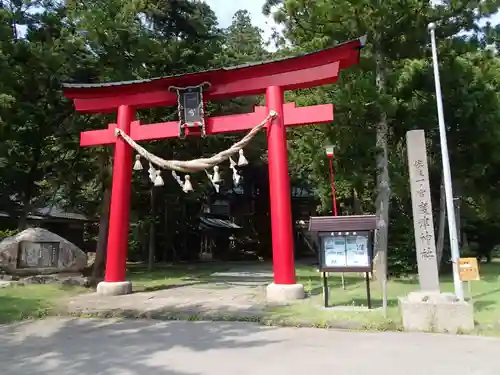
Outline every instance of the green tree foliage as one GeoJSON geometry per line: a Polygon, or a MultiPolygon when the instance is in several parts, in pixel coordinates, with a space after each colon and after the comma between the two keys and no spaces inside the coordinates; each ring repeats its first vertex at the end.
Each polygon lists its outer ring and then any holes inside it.
{"type": "MultiPolygon", "coordinates": [[[[328,46],[347,39],[367,35],[368,43],[362,54],[361,66],[343,75],[336,86],[314,90],[308,102],[323,101],[326,96],[336,105],[336,120],[331,128],[301,130],[300,136],[292,140],[297,151],[292,153],[298,165],[321,190],[324,211],[330,208],[327,165],[325,159],[316,157],[325,142],[317,135],[325,132],[329,141],[337,145],[337,176],[341,203],[350,205],[346,211],[353,212],[353,192],[357,191],[361,196],[363,211],[376,212],[384,219],[383,209],[390,208],[389,245],[390,265],[398,264],[397,272],[415,267],[414,259],[406,255],[413,246],[411,214],[405,159],[405,134],[408,129],[424,128],[431,145],[434,196],[439,197],[440,165],[432,71],[430,67],[427,26],[428,22],[439,20],[437,33],[442,64],[445,103],[454,175],[459,182],[465,175],[470,176],[471,157],[469,149],[484,142],[498,143],[497,131],[493,129],[498,111],[492,110],[483,115],[478,99],[484,95],[493,106],[498,106],[498,98],[494,91],[477,85],[488,85],[485,72],[469,63],[472,55],[487,67],[492,65],[485,60],[498,60],[479,49],[483,42],[477,22],[480,18],[494,14],[499,8],[499,1],[482,2],[480,6],[474,1],[444,2],[434,7],[429,1],[375,1],[339,2],[298,0],[270,1],[264,7],[265,12],[273,14],[275,20],[284,26],[284,34],[294,49],[310,51],[328,46]],[[472,70],[481,75],[479,82],[471,76],[472,70]],[[472,37],[457,36],[465,32],[472,33],[472,37]],[[468,160],[460,159],[460,149],[468,160]],[[390,173],[383,179],[384,168],[390,173]],[[490,125],[485,127],[485,116],[490,125]]],[[[491,155],[480,163],[495,165],[495,157],[491,155]]],[[[477,192],[461,190],[466,197],[477,192]]]]}
{"type": "Polygon", "coordinates": [[[59,85],[60,80],[82,77],[82,73],[88,68],[86,59],[79,59],[80,54],[85,55],[84,46],[73,43],[64,24],[65,9],[47,6],[41,11],[29,14],[31,4],[10,2],[9,7],[5,6],[0,10],[2,17],[8,21],[9,30],[4,26],[1,33],[5,36],[0,43],[0,51],[5,67],[2,71],[2,89],[3,105],[0,109],[2,142],[0,153],[0,179],[2,187],[1,201],[3,209],[20,218],[19,226],[24,228],[27,213],[34,208],[42,206],[51,200],[63,180],[67,179],[66,171],[71,169],[78,151],[78,135],[74,133],[79,127],[75,125],[71,106],[63,100],[59,85]],[[19,34],[22,28],[26,29],[24,37],[19,34]]]}
{"type": "MultiPolygon", "coordinates": [[[[389,264],[393,273],[408,272],[415,267],[405,142],[405,131],[418,128],[427,131],[433,203],[438,210],[441,164],[427,23],[439,20],[437,32],[449,144],[456,195],[460,197],[462,232],[481,253],[499,243],[497,219],[500,212],[497,172],[500,166],[499,101],[500,70],[498,36],[500,29],[490,24],[481,29],[476,21],[499,10],[500,1],[443,1],[437,6],[426,0],[388,1],[269,0],[264,8],[284,29],[279,51],[270,53],[259,29],[253,25],[248,11],[237,11],[229,28],[222,30],[212,9],[205,2],[186,0],[69,0],[65,2],[1,0],[0,11],[0,209],[18,217],[21,229],[26,223],[26,215],[34,209],[56,203],[86,212],[90,216],[106,215],[112,163],[112,149],[107,147],[79,148],[79,131],[103,128],[115,117],[77,114],[61,93],[60,82],[102,82],[148,78],[253,62],[324,48],[365,34],[369,37],[359,65],[343,73],[336,85],[287,93],[287,99],[301,106],[328,103],[335,104],[334,124],[291,129],[289,140],[291,180],[310,183],[318,193],[323,215],[332,209],[327,160],[323,150],[326,143],[336,144],[335,173],[338,198],[342,214],[376,213],[387,223],[389,264]]],[[[132,218],[137,225],[131,231],[132,256],[146,260],[147,228],[156,227],[156,260],[167,260],[193,257],[199,248],[193,224],[203,201],[216,198],[204,174],[194,175],[195,194],[185,195],[166,171],[163,176],[166,184],[154,194],[155,209],[151,208],[151,186],[146,171],[133,175],[132,218]]],[[[236,140],[235,135],[204,139],[168,140],[148,143],[148,149],[164,158],[188,159],[213,154],[236,140]]],[[[261,135],[246,151],[254,166],[245,182],[245,201],[256,191],[267,192],[266,139],[261,135]]],[[[253,106],[264,102],[260,96],[209,103],[206,108],[210,115],[250,112],[253,106]]],[[[259,237],[263,249],[270,249],[267,227],[267,196],[261,193],[249,236],[259,237]]],[[[176,107],[137,111],[137,117],[145,123],[177,119],[176,107]]],[[[225,171],[225,183],[230,184],[229,171],[225,171]]]]}

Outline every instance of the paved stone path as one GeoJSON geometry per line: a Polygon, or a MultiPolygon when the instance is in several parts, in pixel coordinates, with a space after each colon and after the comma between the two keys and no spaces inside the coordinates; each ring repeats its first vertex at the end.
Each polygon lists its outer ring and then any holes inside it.
{"type": "Polygon", "coordinates": [[[426,374],[499,375],[500,339],[482,337],[395,333],[367,333],[300,328],[273,328],[241,323],[124,321],[51,318],[44,321],[29,322],[8,326],[0,326],[0,374],[5,375],[222,375],[228,374],[249,375],[296,375],[330,373],[346,375],[419,375],[426,374]]]}
{"type": "Polygon", "coordinates": [[[266,306],[265,299],[265,288],[272,280],[272,270],[270,265],[266,268],[261,265],[251,266],[246,265],[232,269],[226,272],[218,272],[211,275],[210,281],[200,283],[187,281],[186,285],[173,286],[166,289],[149,292],[136,293],[129,295],[109,297],[100,296],[94,293],[79,295],[70,299],[68,305],[69,313],[93,313],[108,312],[114,310],[126,310],[138,313],[158,313],[167,312],[173,314],[187,314],[194,315],[201,314],[205,316],[214,315],[223,315],[252,316],[259,315],[266,306]]]}
{"type": "Polygon", "coordinates": [[[234,286],[229,288],[205,287],[193,285],[150,292],[137,293],[123,296],[106,297],[100,296],[95,293],[77,296],[69,300],[67,308],[69,312],[78,314],[87,313],[91,314],[109,312],[114,310],[129,311],[139,314],[143,313],[160,314],[164,312],[172,314],[183,314],[196,315],[201,314],[205,316],[218,315],[254,316],[259,314],[265,306],[264,300],[265,296],[264,288],[251,288],[240,286],[234,286]]]}

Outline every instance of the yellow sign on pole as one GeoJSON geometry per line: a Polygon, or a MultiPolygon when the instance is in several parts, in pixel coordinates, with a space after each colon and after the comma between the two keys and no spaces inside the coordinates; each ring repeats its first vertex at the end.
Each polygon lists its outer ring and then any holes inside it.
{"type": "Polygon", "coordinates": [[[459,275],[461,281],[475,281],[480,280],[480,278],[477,258],[472,257],[470,258],[459,258],[459,275]]]}

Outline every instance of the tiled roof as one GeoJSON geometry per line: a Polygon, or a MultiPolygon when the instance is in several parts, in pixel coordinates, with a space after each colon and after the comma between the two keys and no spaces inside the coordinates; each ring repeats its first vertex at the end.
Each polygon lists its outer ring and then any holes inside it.
{"type": "Polygon", "coordinates": [[[200,219],[200,226],[199,224],[200,229],[213,229],[217,228],[228,229],[241,229],[241,227],[228,220],[221,219],[213,217],[207,216],[202,216],[198,219],[200,219]]]}
{"type": "Polygon", "coordinates": [[[86,216],[81,214],[69,212],[66,212],[56,207],[47,207],[37,210],[38,215],[47,216],[53,218],[57,218],[73,220],[77,220],[84,221],[89,220],[86,216]]]}
{"type": "MultiPolygon", "coordinates": [[[[28,219],[35,220],[41,220],[49,218],[53,218],[70,220],[81,221],[86,221],[91,220],[84,215],[76,213],[66,212],[56,207],[46,207],[39,209],[35,210],[35,212],[28,215],[28,219]]],[[[0,210],[0,217],[4,217],[7,218],[11,216],[8,213],[0,210]]]]}

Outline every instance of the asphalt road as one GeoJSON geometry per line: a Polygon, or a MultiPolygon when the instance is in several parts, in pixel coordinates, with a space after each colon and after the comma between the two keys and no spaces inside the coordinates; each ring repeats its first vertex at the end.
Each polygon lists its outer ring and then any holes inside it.
{"type": "Polygon", "coordinates": [[[433,374],[474,375],[500,375],[500,339],[479,337],[397,333],[366,333],[322,330],[318,329],[271,328],[241,323],[126,321],[66,319],[51,319],[0,327],[0,375],[7,375],[192,375],[307,375],[311,374],[372,375],[429,375],[433,374]]]}

